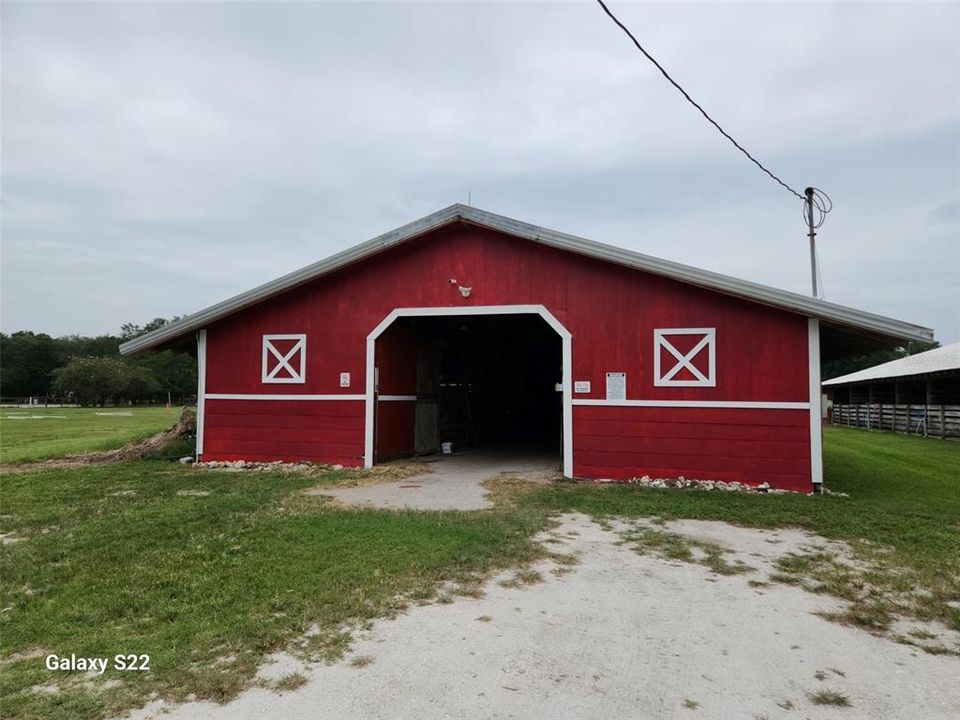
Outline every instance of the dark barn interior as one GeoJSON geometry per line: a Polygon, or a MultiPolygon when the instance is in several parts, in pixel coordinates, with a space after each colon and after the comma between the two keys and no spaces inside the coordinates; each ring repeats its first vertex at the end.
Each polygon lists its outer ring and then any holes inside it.
{"type": "Polygon", "coordinates": [[[419,317],[401,318],[396,322],[409,332],[417,348],[417,409],[415,446],[418,453],[434,452],[445,442],[451,442],[455,450],[471,447],[499,448],[527,452],[560,454],[562,421],[562,393],[556,388],[562,377],[562,345],[558,334],[538,315],[482,315],[477,316],[419,317]]]}

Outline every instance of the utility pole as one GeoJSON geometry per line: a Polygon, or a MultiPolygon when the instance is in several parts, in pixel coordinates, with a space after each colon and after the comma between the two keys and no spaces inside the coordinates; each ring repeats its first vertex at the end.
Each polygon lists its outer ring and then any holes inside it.
{"type": "Polygon", "coordinates": [[[810,256],[812,288],[812,294],[814,298],[819,298],[818,288],[816,258],[815,240],[816,236],[815,227],[814,204],[814,187],[807,187],[805,190],[806,197],[805,202],[806,217],[808,225],[808,235],[810,243],[810,256]]]}

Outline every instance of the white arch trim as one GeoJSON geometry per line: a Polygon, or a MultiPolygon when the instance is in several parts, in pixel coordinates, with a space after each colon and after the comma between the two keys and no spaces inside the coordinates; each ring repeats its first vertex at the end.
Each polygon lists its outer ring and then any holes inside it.
{"type": "Polygon", "coordinates": [[[365,436],[364,465],[368,468],[373,466],[374,456],[375,356],[375,342],[399,317],[431,317],[493,315],[519,315],[526,314],[539,315],[560,336],[562,343],[562,411],[563,433],[563,474],[567,477],[573,477],[572,346],[572,335],[544,305],[503,305],[456,307],[428,307],[396,308],[383,319],[367,337],[366,356],[365,436]]]}

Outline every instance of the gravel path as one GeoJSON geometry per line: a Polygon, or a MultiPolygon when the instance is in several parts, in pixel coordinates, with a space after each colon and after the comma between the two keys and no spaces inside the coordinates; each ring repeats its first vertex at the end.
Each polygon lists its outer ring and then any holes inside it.
{"type": "Polygon", "coordinates": [[[620,541],[620,523],[604,528],[584,516],[569,515],[546,538],[553,551],[576,554],[581,560],[567,571],[548,562],[538,567],[544,581],[518,588],[501,585],[512,573],[490,580],[481,599],[458,598],[454,603],[414,607],[396,620],[379,622],[360,636],[347,656],[336,664],[307,667],[283,654],[262,669],[263,677],[279,677],[290,671],[304,672],[309,682],[294,692],[251,689],[226,706],[198,702],[171,708],[155,703],[132,717],[195,720],[274,718],[297,719],[477,719],[635,718],[790,719],[935,720],[960,718],[960,659],[937,656],[822,619],[813,613],[840,609],[839,601],[786,585],[749,586],[750,579],[764,579],[774,557],[802,544],[826,544],[821,539],[793,530],[748,530],[718,523],[687,521],[667,525],[667,530],[723,543],[758,572],[732,576],[712,574],[705,566],[641,555],[620,541]],[[810,694],[827,689],[848,696],[851,707],[817,706],[810,694]]]}

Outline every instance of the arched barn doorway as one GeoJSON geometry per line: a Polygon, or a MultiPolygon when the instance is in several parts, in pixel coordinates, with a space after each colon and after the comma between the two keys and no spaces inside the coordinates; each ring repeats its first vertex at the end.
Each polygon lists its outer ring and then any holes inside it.
{"type": "Polygon", "coordinates": [[[491,306],[455,308],[402,308],[393,311],[367,338],[367,401],[365,465],[398,457],[438,453],[443,443],[451,443],[455,451],[470,451],[492,457],[535,457],[555,460],[556,467],[569,476],[572,469],[570,371],[571,335],[543,306],[491,306]]]}

